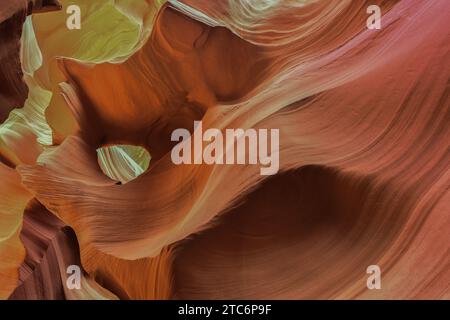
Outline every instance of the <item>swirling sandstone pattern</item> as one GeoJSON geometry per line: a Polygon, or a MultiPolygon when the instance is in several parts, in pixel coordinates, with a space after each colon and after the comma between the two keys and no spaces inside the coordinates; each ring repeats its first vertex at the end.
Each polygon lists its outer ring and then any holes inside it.
{"type": "MultiPolygon", "coordinates": [[[[13,44],[1,48],[10,64],[1,63],[0,130],[0,297],[15,299],[361,299],[449,299],[450,169],[449,31],[450,5],[447,1],[256,0],[102,1],[78,0],[84,16],[81,30],[65,29],[67,1],[60,1],[63,10],[23,16],[27,9],[19,5],[0,7],[0,27],[15,30],[0,36],[13,44]],[[280,172],[272,177],[260,176],[258,165],[174,165],[170,156],[172,130],[186,127],[192,133],[194,120],[201,120],[205,128],[280,129],[280,172]],[[83,266],[82,291],[65,288],[67,265],[83,266]],[[376,4],[382,9],[382,29],[373,31],[366,27],[368,5],[376,4]],[[376,263],[382,270],[382,290],[368,290],[366,268],[376,263]],[[22,19],[11,26],[11,16],[22,19]]],[[[48,1],[34,1],[41,6],[58,4],[48,1]]]]}

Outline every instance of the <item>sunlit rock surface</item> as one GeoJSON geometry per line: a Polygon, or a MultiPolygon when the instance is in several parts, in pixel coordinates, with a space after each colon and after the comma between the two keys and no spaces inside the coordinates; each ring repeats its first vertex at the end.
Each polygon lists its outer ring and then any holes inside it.
{"type": "Polygon", "coordinates": [[[450,5],[447,1],[400,0],[394,1],[347,1],[189,0],[77,1],[83,17],[81,30],[66,29],[66,8],[70,1],[61,0],[43,7],[24,8],[20,1],[0,5],[1,64],[0,69],[0,298],[59,299],[437,299],[449,299],[450,169],[449,31],[450,5]],[[175,165],[171,158],[171,133],[179,127],[194,131],[193,122],[201,120],[204,128],[280,129],[280,170],[275,176],[261,176],[257,165],[175,165]],[[66,290],[66,267],[78,263],[83,271],[83,290],[75,294],[66,290]],[[368,265],[379,265],[382,271],[382,289],[369,291],[366,285],[368,265]],[[368,6],[376,3],[382,10],[382,29],[367,29],[368,6]]]}

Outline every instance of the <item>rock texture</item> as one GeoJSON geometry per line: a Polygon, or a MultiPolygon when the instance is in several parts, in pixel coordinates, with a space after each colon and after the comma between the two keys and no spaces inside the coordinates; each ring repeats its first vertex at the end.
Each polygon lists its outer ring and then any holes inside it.
{"type": "MultiPolygon", "coordinates": [[[[33,19],[36,40],[42,51],[42,64],[31,77],[37,84],[52,94],[44,116],[52,131],[53,145],[38,149],[24,161],[16,161],[1,171],[24,197],[20,206],[5,206],[3,217],[11,211],[19,224],[25,204],[34,197],[33,204],[26,213],[21,238],[28,254],[20,269],[20,282],[12,297],[40,298],[203,299],[449,299],[450,169],[449,31],[450,5],[447,1],[398,0],[394,1],[297,1],[203,0],[141,1],[101,5],[97,12],[86,10],[84,33],[69,33],[46,25],[62,26],[64,15],[49,14],[49,20],[33,19]],[[192,133],[194,120],[202,120],[204,128],[280,129],[280,172],[272,177],[261,176],[257,165],[175,165],[170,158],[172,130],[185,127],[192,133]],[[116,150],[108,153],[108,161],[103,163],[96,150],[117,145],[141,146],[152,156],[147,170],[128,182],[130,168],[116,150]],[[133,21],[115,36],[125,36],[127,41],[104,43],[91,17],[96,14],[104,18],[109,15],[133,21]],[[66,293],[62,271],[69,262],[82,264],[90,291],[81,297],[66,293]],[[368,5],[378,4],[382,12],[382,29],[373,31],[366,27],[368,5]],[[382,290],[368,290],[366,268],[375,264],[382,269],[382,290]],[[38,233],[54,214],[57,218],[42,241],[38,233]],[[30,212],[38,209],[46,218],[38,223],[30,212]],[[47,270],[60,270],[60,278],[45,277],[47,270]],[[52,249],[46,255],[36,243],[43,241],[52,249]],[[87,50],[85,43],[96,45],[103,50],[87,50]],[[116,173],[107,177],[104,170],[116,173]]],[[[15,95],[3,89],[7,98],[20,104],[27,90],[15,95]]],[[[17,151],[9,146],[9,160],[17,151]]],[[[113,33],[103,33],[105,38],[114,39],[113,33]]],[[[8,86],[19,87],[8,77],[8,86]]],[[[8,195],[8,184],[0,192],[8,195]]],[[[89,9],[90,3],[79,1],[89,9]]]]}

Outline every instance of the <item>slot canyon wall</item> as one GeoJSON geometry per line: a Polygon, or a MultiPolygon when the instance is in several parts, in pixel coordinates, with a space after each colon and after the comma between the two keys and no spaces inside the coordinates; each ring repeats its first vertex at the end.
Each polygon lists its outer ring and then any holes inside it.
{"type": "Polygon", "coordinates": [[[442,0],[212,0],[76,0],[1,1],[0,7],[0,299],[450,299],[450,124],[450,2],[442,0]],[[194,121],[202,121],[203,131],[211,127],[222,133],[231,128],[279,130],[279,172],[270,176],[260,175],[260,166],[248,164],[175,164],[171,157],[173,131],[181,127],[195,133],[194,121]],[[368,290],[366,268],[375,264],[381,269],[381,290],[368,290]],[[381,29],[369,29],[366,24],[370,4],[381,7],[381,29]],[[81,288],[75,291],[67,287],[69,265],[81,266],[81,288]],[[75,2],[81,10],[81,29],[67,27],[68,7],[75,2]]]}

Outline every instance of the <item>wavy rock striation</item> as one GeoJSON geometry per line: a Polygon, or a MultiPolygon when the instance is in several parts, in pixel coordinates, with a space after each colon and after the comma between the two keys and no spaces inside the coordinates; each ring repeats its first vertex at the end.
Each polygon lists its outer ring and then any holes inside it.
{"type": "MultiPolygon", "coordinates": [[[[37,43],[42,44],[42,66],[31,77],[52,94],[45,117],[52,130],[53,146],[36,151],[40,155],[14,164],[23,183],[23,191],[40,203],[31,206],[59,218],[49,256],[34,248],[36,234],[26,215],[22,238],[29,255],[20,269],[23,276],[31,264],[36,271],[15,291],[18,296],[48,298],[73,298],[61,286],[64,278],[40,281],[38,275],[50,269],[61,270],[63,264],[53,262],[53,253],[82,264],[96,295],[129,299],[179,298],[184,299],[318,299],[449,299],[449,291],[450,164],[449,35],[450,4],[445,1],[400,0],[396,1],[243,1],[174,0],[166,2],[138,1],[143,7],[134,12],[132,3],[102,7],[99,12],[116,16],[117,10],[140,27],[128,34],[126,50],[111,40],[111,51],[82,50],[87,54],[74,54],[76,45],[53,42],[62,31],[45,30],[43,21],[34,22],[37,43]],[[204,128],[280,129],[280,173],[271,177],[260,176],[258,165],[174,165],[170,156],[172,130],[183,127],[192,132],[194,120],[202,120],[204,128]],[[99,166],[97,151],[117,145],[139,146],[147,150],[152,159],[146,172],[136,171],[122,160],[128,157],[141,161],[137,154],[102,153],[112,157],[99,166]],[[367,266],[377,264],[382,270],[382,290],[367,290],[367,266]],[[381,31],[366,28],[368,5],[379,5],[383,14],[381,31]],[[76,246],[75,237],[63,225],[73,228],[80,247],[76,246]],[[32,257],[34,250],[39,253],[40,264],[32,257]],[[144,10],[152,18],[145,20],[144,10]]],[[[110,48],[99,40],[99,47],[110,48]]]]}

